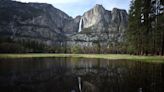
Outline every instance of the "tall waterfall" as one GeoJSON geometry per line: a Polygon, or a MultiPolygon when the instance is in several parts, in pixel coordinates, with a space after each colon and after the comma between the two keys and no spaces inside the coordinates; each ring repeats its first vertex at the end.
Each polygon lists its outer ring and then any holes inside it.
{"type": "Polygon", "coordinates": [[[82,31],[82,27],[83,19],[82,17],[79,24],[79,27],[78,32],[81,32],[82,31]]]}

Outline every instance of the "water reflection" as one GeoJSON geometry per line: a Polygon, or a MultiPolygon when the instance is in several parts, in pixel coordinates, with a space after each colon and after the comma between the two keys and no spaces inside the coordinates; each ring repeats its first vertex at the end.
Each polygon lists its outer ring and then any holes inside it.
{"type": "Polygon", "coordinates": [[[0,59],[0,92],[164,92],[164,64],[147,63],[130,61],[120,60],[109,60],[99,59],[67,58],[44,58],[40,59],[0,59]]]}

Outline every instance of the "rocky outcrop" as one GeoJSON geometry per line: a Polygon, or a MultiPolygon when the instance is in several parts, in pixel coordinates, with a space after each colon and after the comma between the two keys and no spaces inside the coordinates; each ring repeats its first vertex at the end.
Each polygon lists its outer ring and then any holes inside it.
{"type": "Polygon", "coordinates": [[[63,29],[63,31],[67,37],[68,37],[73,34],[76,34],[78,32],[80,19],[81,19],[81,16],[77,16],[77,17],[66,23],[66,24],[63,29]]]}
{"type": "Polygon", "coordinates": [[[4,0],[0,1],[0,34],[3,36],[7,36],[12,38],[13,39],[31,39],[43,41],[51,41],[51,42],[64,40],[65,36],[63,30],[64,27],[68,22],[73,20],[73,19],[63,12],[58,9],[54,8],[52,5],[43,3],[24,3],[13,1],[7,0],[4,0]]]}
{"type": "Polygon", "coordinates": [[[125,30],[126,30],[128,22],[128,15],[126,11],[124,10],[115,8],[111,11],[105,10],[105,9],[102,5],[98,5],[98,3],[94,8],[84,13],[82,17],[81,16],[82,22],[82,26],[80,26],[82,30],[82,31],[72,36],[71,39],[73,43],[70,42],[70,44],[74,45],[78,43],[82,43],[84,45],[84,43],[88,42],[88,44],[85,44],[85,46],[92,46],[91,43],[94,44],[93,42],[106,43],[108,43],[105,45],[108,45],[114,43],[118,43],[123,41],[123,35],[125,30]]]}

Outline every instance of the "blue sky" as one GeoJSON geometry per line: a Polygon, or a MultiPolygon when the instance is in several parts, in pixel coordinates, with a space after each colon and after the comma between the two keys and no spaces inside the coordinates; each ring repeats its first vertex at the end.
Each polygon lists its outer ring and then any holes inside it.
{"type": "Polygon", "coordinates": [[[110,10],[112,10],[114,7],[128,10],[129,9],[129,5],[131,0],[17,0],[15,1],[28,2],[34,2],[47,3],[51,4],[55,7],[63,11],[69,15],[70,16],[74,17],[78,15],[81,15],[88,10],[95,6],[95,4],[101,4],[103,5],[105,9],[110,10]]]}

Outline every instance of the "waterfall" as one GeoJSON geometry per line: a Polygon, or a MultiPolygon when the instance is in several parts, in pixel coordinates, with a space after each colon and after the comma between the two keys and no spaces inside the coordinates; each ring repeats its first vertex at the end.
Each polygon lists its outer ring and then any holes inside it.
{"type": "Polygon", "coordinates": [[[79,87],[79,91],[82,92],[81,78],[79,77],[78,76],[78,81],[79,87]]]}
{"type": "Polygon", "coordinates": [[[81,18],[79,25],[78,33],[79,32],[83,31],[82,30],[82,25],[83,19],[81,18]]]}

